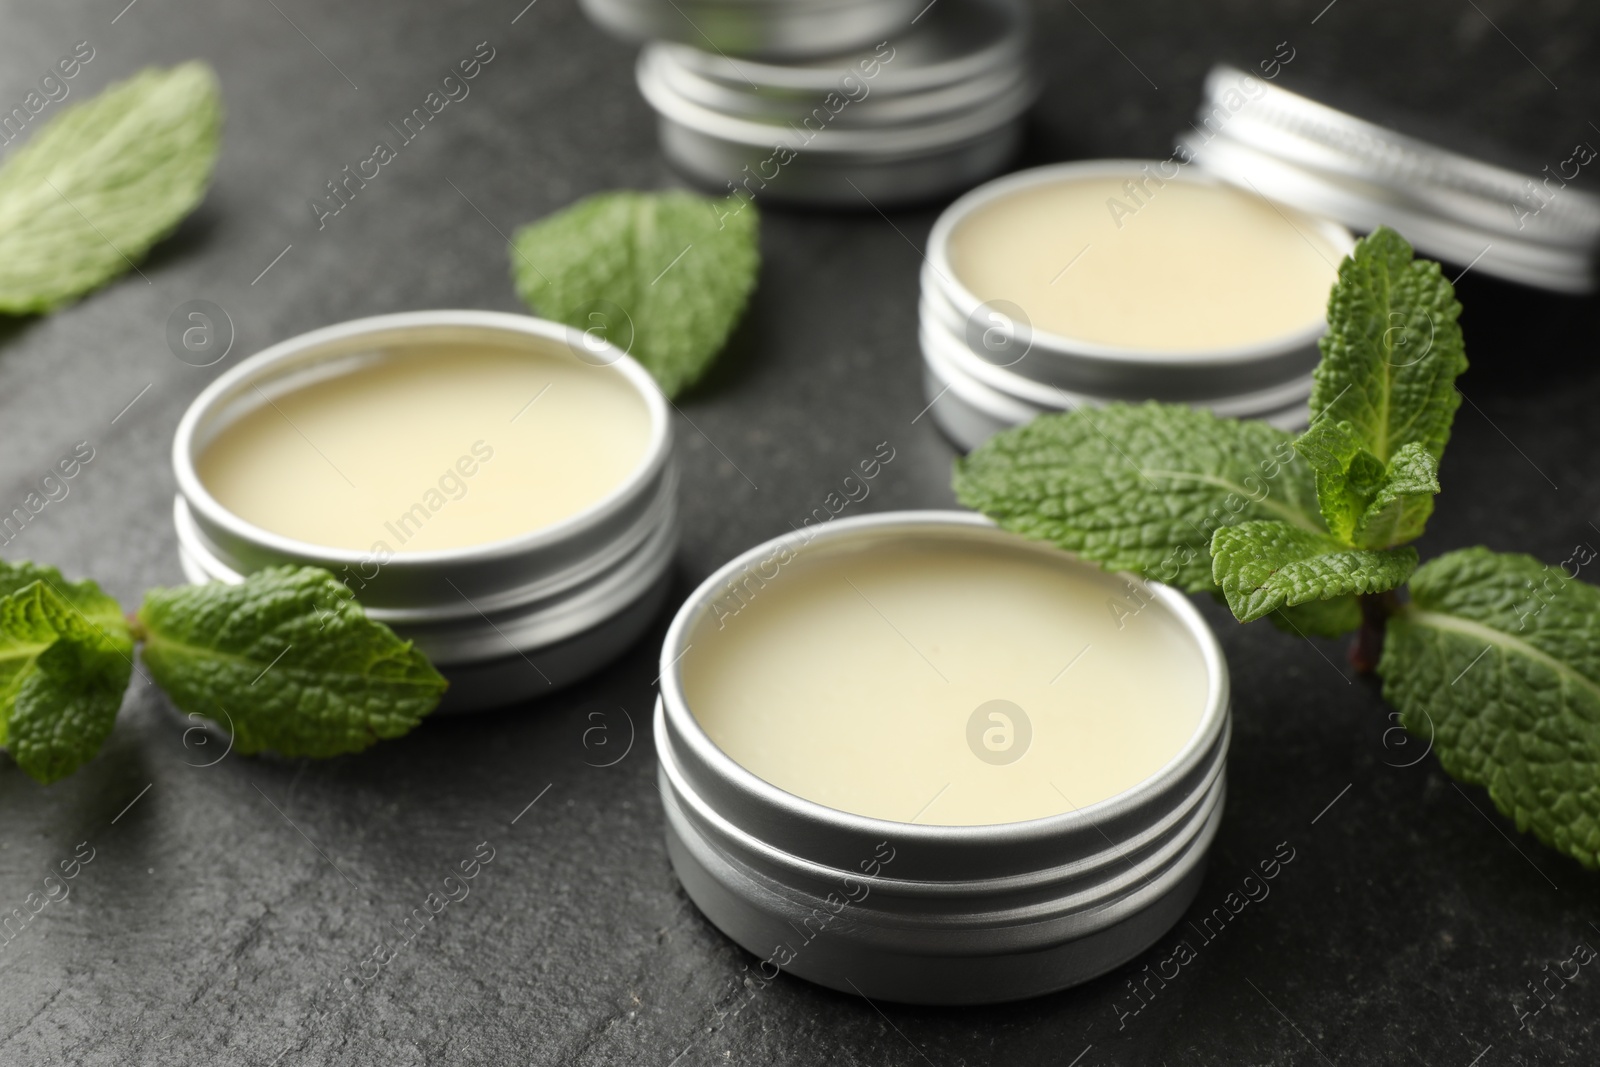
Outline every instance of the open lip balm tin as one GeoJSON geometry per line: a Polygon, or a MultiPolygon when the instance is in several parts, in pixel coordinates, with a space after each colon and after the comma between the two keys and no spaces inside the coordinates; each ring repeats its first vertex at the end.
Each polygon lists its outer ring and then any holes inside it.
{"type": "MultiPolygon", "coordinates": [[[[784,971],[845,992],[904,1002],[954,1005],[1013,1000],[1062,989],[1111,970],[1148,948],[1179,919],[1199,888],[1206,853],[1222,815],[1230,721],[1228,672],[1214,636],[1182,594],[1113,575],[1060,550],[1007,533],[973,513],[928,511],[881,514],[837,521],[774,539],[743,554],[709,577],[682,606],[665,639],[655,730],[669,857],[688,895],[715,925],[761,960],[760,979],[784,971]],[[915,613],[890,622],[903,608],[872,582],[908,553],[950,551],[1025,568],[1043,567],[1093,593],[1134,588],[1146,607],[1126,627],[1152,626],[1175,655],[1129,673],[1115,655],[1115,620],[1095,598],[1083,610],[1105,616],[1089,625],[1106,658],[1087,673],[1056,672],[1075,649],[1050,650],[1044,662],[997,663],[984,652],[929,646],[956,686],[976,662],[1003,692],[1012,674],[1056,674],[1064,700],[1100,700],[1118,688],[1137,690],[1163,669],[1192,671],[1182,720],[1122,704],[1122,727],[1089,709],[1068,734],[1037,707],[1024,746],[1016,758],[983,756],[966,711],[905,697],[927,721],[887,751],[872,747],[874,709],[895,707],[891,698],[841,710],[850,693],[836,660],[806,646],[822,632],[844,642],[833,625],[759,638],[778,659],[722,659],[716,643],[739,626],[768,626],[754,615],[768,596],[803,605],[816,589],[816,574],[783,571],[841,560],[859,570],[839,597],[852,616],[840,625],[879,626],[884,650],[927,637],[915,613]],[[873,776],[927,770],[926,793],[947,777],[953,784],[930,799],[893,793],[897,819],[856,815],[772,784],[772,761],[819,752],[860,774],[840,785],[868,797],[873,776]],[[1065,793],[1084,789],[1114,754],[1094,742],[1100,728],[1138,744],[1161,721],[1184,725],[1142,754],[1152,765],[1129,764],[1134,784],[1076,808],[1065,793]],[[712,739],[716,680],[693,676],[697,652],[706,668],[744,679],[724,708],[746,723],[744,739],[729,743],[749,763],[769,765],[760,777],[712,739]],[[1040,807],[1016,809],[1043,817],[985,824],[983,809],[963,809],[962,800],[997,788],[989,797],[1005,807],[1027,792],[1040,807]],[[832,676],[811,712],[774,704],[799,687],[812,669],[832,676]],[[917,769],[925,745],[946,746],[953,762],[917,769]],[[1033,782],[1004,776],[1046,776],[1056,793],[1033,782]],[[822,727],[832,702],[835,730],[822,727]]],[[[860,671],[884,668],[872,649],[851,643],[860,671]]],[[[945,692],[930,675],[922,680],[936,694],[945,692]]],[[[908,670],[921,668],[899,647],[908,670]]]]}
{"type": "MultiPolygon", "coordinates": [[[[1094,243],[1114,244],[1122,230],[1163,224],[1157,217],[1138,218],[1145,204],[1162,208],[1161,188],[1174,184],[1192,189],[1216,188],[1235,198],[1251,196],[1192,166],[1159,173],[1157,161],[1107,160],[1052,165],[1018,172],[984,184],[954,202],[934,224],[921,277],[920,331],[925,391],[935,420],[958,445],[969,450],[1000,430],[1026,422],[1038,414],[1098,406],[1108,402],[1152,400],[1188,404],[1231,417],[1258,418],[1289,430],[1303,427],[1325,319],[1320,310],[1304,322],[1240,344],[1159,346],[1073,337],[1040,327],[1038,314],[1003,298],[983,300],[962,276],[951,248],[963,226],[1006,201],[1081,182],[1136,182],[1133,197],[1118,187],[1110,189],[1124,206],[1139,206],[1118,228],[1104,205],[1093,204],[1103,222],[1083,248],[1059,248],[1059,271],[1044,291],[1074,271],[1098,271],[1094,243]],[[1137,200],[1140,182],[1149,199],[1137,200]]],[[[1324,245],[1330,285],[1337,263],[1354,245],[1350,232],[1337,223],[1270,205],[1273,220],[1300,232],[1286,239],[1303,255],[1312,239],[1324,245]]],[[[1160,300],[1154,280],[1146,282],[1142,299],[1160,300]]]]}
{"type": "MultiPolygon", "coordinates": [[[[326,567],[349,586],[368,614],[415,644],[452,683],[440,710],[468,710],[502,705],[549,692],[602,666],[640,637],[664,603],[677,541],[676,476],[667,406],[646,370],[595,335],[527,316],[480,311],[444,310],[387,315],[336,324],[276,344],[221,375],[196,398],[180,422],[172,450],[178,487],[174,517],[183,571],[190,582],[238,582],[254,571],[282,564],[326,567]],[[575,513],[519,534],[460,547],[389,553],[330,547],[273,532],[228,510],[208,488],[200,472],[200,457],[224,430],[303,388],[382,364],[453,346],[537,356],[584,375],[613,375],[617,396],[636,396],[643,455],[625,476],[575,513]]],[[[506,432],[506,417],[521,399],[506,395],[507,411],[483,412],[484,437],[506,432]]],[[[418,470],[417,489],[420,494],[437,470],[418,470]]]]}

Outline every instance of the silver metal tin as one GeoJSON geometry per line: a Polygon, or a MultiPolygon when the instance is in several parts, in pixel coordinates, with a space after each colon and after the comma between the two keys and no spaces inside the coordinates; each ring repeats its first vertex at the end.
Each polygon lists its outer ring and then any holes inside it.
{"type": "Polygon", "coordinates": [[[243,361],[204,390],[181,419],[172,450],[178,489],[173,515],[183,569],[188,580],[237,582],[258,569],[287,564],[325,567],[349,583],[368,613],[417,645],[451,681],[442,710],[466,710],[502,705],[549,692],[590,672],[628,647],[648,626],[664,600],[677,541],[677,483],[667,405],[646,371],[622,352],[560,324],[519,315],[466,310],[411,312],[345,322],[292,338],[243,361]],[[201,483],[194,461],[219,430],[248,410],[317,378],[369,363],[406,346],[469,342],[568,353],[602,373],[619,374],[637,390],[650,414],[651,432],[645,456],[622,484],[579,515],[514,538],[466,548],[395,554],[383,562],[366,553],[305,543],[264,530],[226,510],[201,483]]]}
{"type": "Polygon", "coordinates": [[[790,66],[739,60],[674,44],[652,44],[641,53],[636,71],[640,90],[656,112],[663,153],[687,176],[720,192],[737,191],[780,202],[857,207],[915,202],[967,186],[999,169],[1020,145],[1022,116],[1038,92],[1028,60],[1026,9],[1011,0],[941,0],[914,29],[872,49],[790,66]]]}
{"type": "Polygon", "coordinates": [[[927,511],[879,514],[843,520],[782,537],[744,553],[707,579],[679,610],[665,641],[655,730],[669,857],[687,893],[712,922],[743,947],[782,970],[841,991],[911,1003],[974,1004],[1020,999],[1068,987],[1117,967],[1149,947],[1183,914],[1199,886],[1206,852],[1221,817],[1230,726],[1228,672],[1216,640],[1188,600],[1170,588],[1151,586],[1152,603],[1181,621],[1196,643],[1210,676],[1206,706],[1195,734],[1169,765],[1130,791],[1071,813],[997,826],[937,826],[884,821],[844,813],[784,792],[742,768],[710,741],[685,701],[678,667],[714,601],[784,546],[797,552],[829,551],[876,539],[949,538],[1047,554],[1062,567],[1092,567],[1067,553],[1004,532],[972,513],[927,511]],[[881,845],[893,850],[893,863],[874,871],[862,865],[881,845]],[[820,915],[831,915],[820,934],[806,936],[820,915]],[[833,907],[842,888],[852,901],[840,911],[833,907]]]}
{"type": "MultiPolygon", "coordinates": [[[[1116,401],[1154,400],[1188,404],[1231,417],[1258,418],[1290,430],[1306,425],[1312,373],[1320,358],[1317,342],[1327,328],[1322,319],[1278,338],[1246,346],[1182,351],[1146,350],[1085,341],[1037,329],[1017,319],[1014,308],[983,302],[960,281],[949,259],[950,238],[965,220],[984,206],[1033,187],[1086,178],[1138,178],[1151,161],[1105,160],[1060,164],[1022,171],[991,181],[960,198],[941,215],[931,231],[921,276],[920,337],[925,366],[924,379],[935,420],[962,448],[973,448],[999,429],[1020,424],[1043,412],[1071,410],[1116,401]],[[988,345],[993,323],[1002,323],[1004,344],[988,345]]],[[[1337,223],[1310,218],[1318,233],[1342,254],[1354,247],[1351,233],[1337,223]]],[[[1187,169],[1162,180],[1219,185],[1221,178],[1187,169]]]]}
{"type": "MultiPolygon", "coordinates": [[[[1040,400],[1021,397],[994,387],[980,379],[963,373],[958,363],[946,357],[950,343],[932,343],[925,331],[921,337],[923,357],[923,382],[928,414],[952,442],[964,451],[972,450],[999,432],[1027,423],[1039,415],[1101,406],[1108,400],[1046,386],[1037,387],[1049,392],[1040,400]]],[[[1291,433],[1303,430],[1309,423],[1308,401],[1311,384],[1309,376],[1276,396],[1271,391],[1213,404],[1194,404],[1222,416],[1258,419],[1291,433]],[[1247,406],[1240,401],[1255,401],[1259,406],[1247,406]]]]}
{"type": "Polygon", "coordinates": [[[833,54],[886,38],[908,26],[917,14],[921,0],[676,0],[580,0],[580,6],[597,25],[623,40],[638,42],[653,40],[677,41],[737,56],[754,56],[790,60],[833,54]]]}
{"type": "Polygon", "coordinates": [[[1179,146],[1206,169],[1279,202],[1368,231],[1384,223],[1401,232],[1420,253],[1507,279],[1560,292],[1583,293],[1596,289],[1595,253],[1600,247],[1600,197],[1573,188],[1540,189],[1536,199],[1529,189],[1543,176],[1520,173],[1452,152],[1327,106],[1227,66],[1217,66],[1207,78],[1199,125],[1179,138],[1179,146]]]}

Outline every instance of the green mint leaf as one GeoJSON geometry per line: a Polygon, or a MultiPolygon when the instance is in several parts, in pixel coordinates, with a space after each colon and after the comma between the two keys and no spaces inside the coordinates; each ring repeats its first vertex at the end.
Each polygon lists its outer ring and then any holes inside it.
{"type": "Polygon", "coordinates": [[[1600,588],[1575,580],[1529,556],[1495,553],[1480,547],[1453,552],[1427,563],[1411,579],[1411,599],[1388,623],[1379,671],[1387,700],[1401,712],[1403,725],[1416,736],[1430,740],[1446,772],[1466,782],[1486,786],[1495,806],[1525,831],[1592,868],[1600,864],[1600,588]]]}
{"type": "Polygon", "coordinates": [[[1342,264],[1328,304],[1328,332],[1320,344],[1323,357],[1315,371],[1311,405],[1313,424],[1347,422],[1360,445],[1386,467],[1406,443],[1418,442],[1436,460],[1441,458],[1460,399],[1453,382],[1468,367],[1458,320],[1461,308],[1436,262],[1414,259],[1410,245],[1394,231],[1383,226],[1360,241],[1342,264]]]}
{"type": "Polygon", "coordinates": [[[36,582],[40,582],[47,586],[68,605],[109,648],[124,653],[131,669],[133,645],[133,637],[121,607],[92,580],[73,582],[66,580],[57,568],[24,561],[12,563],[0,561],[0,596],[8,596],[36,582]]]}
{"type": "Polygon", "coordinates": [[[65,584],[53,569],[0,565],[0,580],[8,590],[0,602],[0,738],[20,767],[41,783],[50,783],[68,774],[95,755],[112,728],[131,674],[131,641],[120,612],[97,623],[83,609],[102,611],[97,600],[107,600],[92,583],[65,584]],[[76,601],[57,592],[52,582],[37,578],[17,589],[13,584],[19,573],[33,570],[53,577],[76,601]]]}
{"type": "Polygon", "coordinates": [[[1253,520],[1278,519],[1308,532],[1322,532],[1310,467],[1293,451],[1293,436],[1261,422],[1224,419],[1185,406],[1144,403],[1041,416],[1026,425],[995,436],[956,464],[954,485],[959,502],[984,513],[1008,530],[1056,544],[1113,570],[1126,570],[1191,591],[1216,591],[1209,548],[1215,529],[1253,520]]]}
{"type": "Polygon", "coordinates": [[[1295,447],[1315,471],[1319,504],[1330,533],[1338,540],[1361,548],[1380,548],[1408,542],[1421,534],[1433,508],[1433,498],[1439,490],[1437,461],[1419,441],[1402,445],[1387,465],[1366,449],[1351,422],[1322,420],[1295,441],[1295,447]]]}
{"type": "Polygon", "coordinates": [[[101,642],[76,636],[59,639],[35,658],[32,672],[23,680],[16,695],[7,744],[19,766],[45,785],[68,775],[94,756],[110,733],[122,703],[131,672],[131,660],[101,642]]]}
{"type": "Polygon", "coordinates": [[[1438,478],[1438,460],[1419,442],[1409,442],[1398,450],[1391,460],[1382,482],[1367,504],[1354,530],[1354,543],[1361,547],[1378,548],[1406,543],[1421,535],[1434,508],[1434,498],[1440,490],[1438,478]]]}
{"type": "Polygon", "coordinates": [[[221,109],[215,75],[205,63],[191,62],[168,69],[148,69],[80,104],[69,106],[0,167],[0,312],[17,314],[49,311],[128,270],[158,240],[169,233],[202,200],[218,149],[221,109]]]}
{"type": "Polygon", "coordinates": [[[240,584],[211,584],[149,591],[138,615],[146,636],[142,654],[152,676],[181,710],[208,718],[231,730],[235,750],[245,754],[270,749],[285,755],[323,757],[358,751],[377,741],[405,734],[436,706],[447,684],[412,643],[400,640],[388,627],[367,617],[348,589],[327,572],[316,568],[279,567],[255,573],[240,584]]]}
{"type": "Polygon", "coordinates": [[[1265,616],[1279,608],[1351,595],[1382,592],[1400,586],[1418,565],[1414,547],[1379,550],[1354,549],[1327,534],[1309,531],[1280,521],[1253,521],[1216,530],[1211,547],[1215,580],[1235,616],[1244,623],[1265,616]]]}
{"type": "Polygon", "coordinates": [[[1308,601],[1297,605],[1280,607],[1266,617],[1280,630],[1300,636],[1338,637],[1358,629],[1363,621],[1357,598],[1352,594],[1325,600],[1308,601]]]}
{"type": "Polygon", "coordinates": [[[537,313],[609,341],[639,360],[670,398],[699,379],[723,346],[741,316],[757,278],[759,215],[753,204],[740,198],[710,199],[684,192],[652,193],[621,191],[589,196],[566,209],[516,231],[510,261],[518,293],[537,313]]]}
{"type": "Polygon", "coordinates": [[[1353,425],[1349,422],[1323,419],[1315,423],[1293,443],[1296,450],[1314,470],[1320,510],[1331,535],[1347,544],[1352,541],[1356,526],[1386,474],[1386,465],[1365,448],[1353,425]]]}

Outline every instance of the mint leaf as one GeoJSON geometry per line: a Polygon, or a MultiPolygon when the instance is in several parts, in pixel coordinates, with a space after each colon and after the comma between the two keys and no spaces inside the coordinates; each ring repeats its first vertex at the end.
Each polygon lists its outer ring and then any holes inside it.
{"type": "Polygon", "coordinates": [[[1310,467],[1293,451],[1293,436],[1261,422],[1224,419],[1185,406],[1147,403],[1040,416],[1027,425],[998,434],[956,464],[954,485],[959,502],[982,512],[1010,531],[1056,544],[1114,570],[1127,570],[1192,591],[1216,591],[1209,551],[1216,529],[1251,520],[1277,519],[1308,532],[1322,532],[1310,467]]]}
{"type": "Polygon", "coordinates": [[[715,200],[677,191],[658,193],[622,191],[594,195],[514,233],[511,264],[519,296],[541,315],[604,338],[628,352],[652,373],[669,398],[697,380],[719,353],[743,311],[759,270],[758,213],[753,204],[735,197],[715,200]]]}
{"type": "Polygon", "coordinates": [[[9,726],[8,746],[18,764],[37,781],[47,784],[70,774],[96,754],[114,726],[131,674],[131,661],[97,641],[74,636],[60,638],[37,656],[32,670],[19,687],[9,726]]]}
{"type": "Polygon", "coordinates": [[[1363,547],[1386,547],[1410,541],[1421,535],[1434,508],[1434,497],[1441,490],[1438,478],[1438,460],[1419,442],[1408,442],[1395,453],[1381,483],[1368,502],[1356,526],[1354,543],[1363,547]]]}
{"type": "Polygon", "coordinates": [[[1411,582],[1411,601],[1389,620],[1379,669],[1386,699],[1401,712],[1403,724],[1415,735],[1430,739],[1445,771],[1466,782],[1486,786],[1495,806],[1525,831],[1592,868],[1600,864],[1600,588],[1575,580],[1529,556],[1495,553],[1480,547],[1449,553],[1418,569],[1411,582]]]}
{"type": "Polygon", "coordinates": [[[1460,398],[1453,387],[1456,377],[1468,367],[1458,320],[1461,308],[1436,262],[1414,259],[1410,245],[1394,231],[1383,226],[1360,241],[1342,264],[1328,304],[1329,331],[1320,343],[1323,357],[1315,371],[1311,405],[1313,424],[1347,422],[1360,445],[1385,467],[1407,443],[1419,443],[1436,461],[1441,457],[1460,398]]]}
{"type": "Polygon", "coordinates": [[[1338,637],[1358,629],[1362,622],[1361,608],[1354,594],[1329,599],[1308,601],[1297,605],[1280,607],[1266,617],[1280,630],[1302,636],[1338,637]]]}
{"type": "Polygon", "coordinates": [[[1387,465],[1365,448],[1351,422],[1323,420],[1313,426],[1295,442],[1295,448],[1314,469],[1320,509],[1332,535],[1342,542],[1365,548],[1383,548],[1413,540],[1422,533],[1433,508],[1433,497],[1439,491],[1438,462],[1419,441],[1403,444],[1387,465]]]}
{"type": "Polygon", "coordinates": [[[281,567],[257,572],[236,586],[218,583],[149,591],[138,615],[145,632],[144,657],[152,675],[179,708],[231,727],[235,750],[246,754],[266,749],[292,756],[324,757],[362,750],[376,741],[405,734],[436,706],[447,684],[421,653],[363,612],[348,589],[327,572],[316,568],[281,567]]]}
{"type": "Polygon", "coordinates": [[[1353,549],[1325,533],[1308,531],[1280,521],[1253,521],[1217,530],[1211,544],[1215,580],[1236,618],[1247,623],[1283,607],[1356,594],[1370,594],[1392,589],[1402,584],[1417,566],[1415,548],[1376,550],[1353,549]]]}
{"type": "MultiPolygon", "coordinates": [[[[16,567],[0,565],[0,581],[10,590],[0,601],[0,738],[21,768],[45,784],[69,774],[96,753],[113,726],[131,673],[127,628],[119,613],[104,625],[93,622],[79,604],[56,592],[47,581],[36,579],[18,589],[13,586],[20,572],[35,571],[61,578],[52,568],[35,568],[26,564],[16,567]]],[[[106,599],[91,582],[68,588],[80,601],[98,610],[95,598],[106,599]]]]}
{"type": "Polygon", "coordinates": [[[192,61],[166,70],[150,68],[80,104],[69,106],[0,167],[0,311],[16,314],[48,311],[127,271],[156,241],[170,232],[202,199],[217,152],[222,111],[215,76],[206,64],[192,61]]]}
{"type": "Polygon", "coordinates": [[[1387,474],[1386,464],[1366,449],[1352,424],[1347,421],[1322,420],[1314,423],[1294,444],[1296,450],[1314,470],[1320,510],[1331,534],[1345,543],[1351,543],[1359,520],[1387,474]]]}
{"type": "Polygon", "coordinates": [[[0,561],[0,596],[8,596],[36,582],[41,582],[48,587],[80,616],[81,620],[111,649],[125,653],[131,670],[133,638],[121,607],[92,580],[68,582],[57,568],[24,561],[12,563],[0,561]]]}

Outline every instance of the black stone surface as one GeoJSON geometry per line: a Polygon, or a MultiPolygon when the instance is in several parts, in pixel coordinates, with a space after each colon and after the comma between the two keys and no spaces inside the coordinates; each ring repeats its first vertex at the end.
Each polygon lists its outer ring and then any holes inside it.
{"type": "MultiPolygon", "coordinates": [[[[1338,646],[1236,625],[1207,604],[1235,674],[1236,714],[1229,808],[1194,915],[1210,911],[1283,841],[1296,853],[1278,879],[1139,1012],[1125,982],[1168,954],[1180,931],[1130,967],[1080,989],[1006,1007],[953,1011],[870,1004],[785,978],[750,999],[739,983],[748,958],[701,918],[680,890],[665,857],[648,724],[659,631],[603,676],[543,704],[443,722],[359,756],[322,762],[213,757],[138,679],[102,755],[48,790],[0,764],[0,910],[16,908],[81,841],[95,850],[70,889],[0,950],[0,1064],[929,1064],[1416,1064],[1594,1064],[1600,974],[1588,967],[1521,1029],[1527,986],[1581,941],[1600,946],[1600,880],[1515,832],[1478,789],[1458,788],[1428,759],[1384,741],[1390,722],[1371,685],[1350,675],[1338,646]],[[333,985],[484,840],[495,853],[471,889],[345,1006],[325,1015],[333,985]],[[631,753],[607,769],[581,739],[596,710],[631,753]]],[[[135,273],[55,316],[0,323],[0,510],[8,510],[59,455],[87,439],[95,460],[5,552],[96,577],[130,607],[147,586],[181,581],[170,523],[169,441],[184,406],[217,372],[270,342],[351,316],[438,306],[517,310],[501,234],[594,190],[671,184],[631,78],[631,50],[601,37],[568,0],[317,4],[306,0],[0,2],[0,6],[0,104],[8,108],[79,39],[97,52],[73,91],[85,94],[146,64],[204,56],[219,70],[230,116],[216,181],[204,206],[135,273]],[[481,78],[320,233],[306,202],[483,40],[496,50],[481,78]],[[191,298],[220,303],[238,331],[230,358],[206,370],[175,360],[164,337],[169,313],[191,298]]],[[[1600,8],[1568,1],[1115,3],[1050,1],[1039,34],[1048,80],[1027,151],[1032,161],[1166,153],[1214,59],[1254,64],[1287,39],[1300,70],[1557,161],[1596,133],[1600,8]]],[[[860,511],[947,505],[951,449],[923,417],[915,329],[917,266],[937,206],[893,215],[768,213],[760,293],[714,378],[682,401],[683,590],[731,555],[798,522],[881,440],[898,452],[860,511]]],[[[1595,301],[1549,298],[1470,273],[1460,284],[1472,367],[1425,553],[1476,541],[1559,561],[1579,542],[1600,544],[1595,301]]]]}

